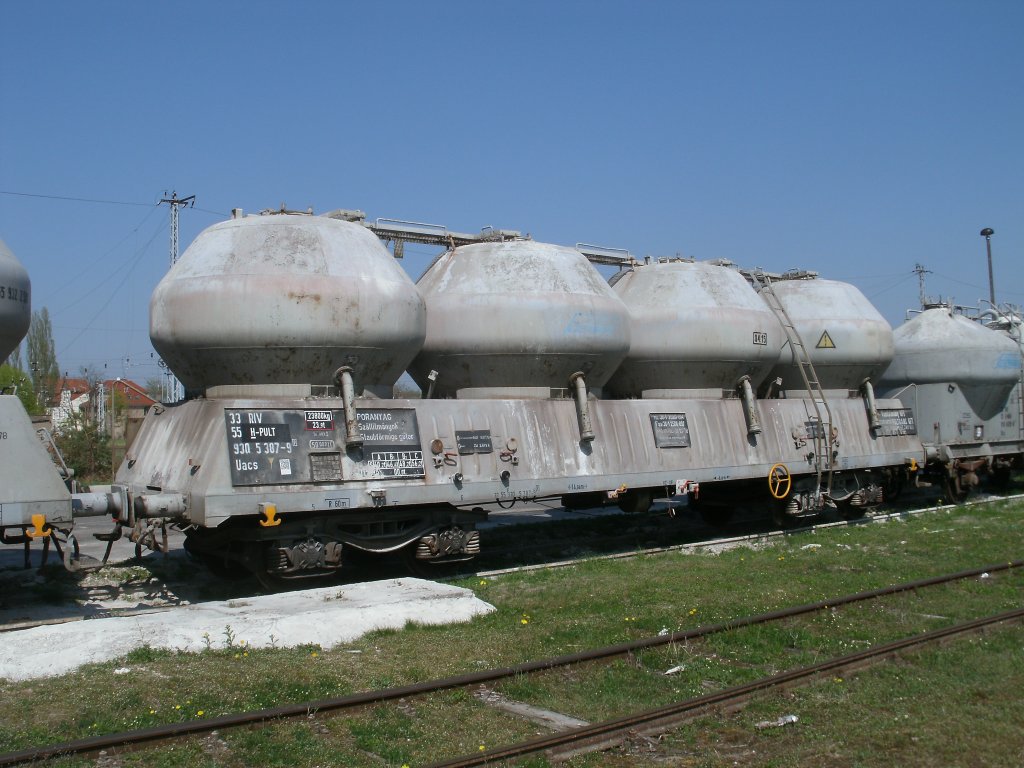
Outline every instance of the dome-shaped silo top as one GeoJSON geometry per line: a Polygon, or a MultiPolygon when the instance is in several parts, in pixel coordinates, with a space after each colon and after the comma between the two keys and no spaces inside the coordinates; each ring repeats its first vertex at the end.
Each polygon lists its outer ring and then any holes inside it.
{"type": "Polygon", "coordinates": [[[315,216],[279,214],[234,219],[212,226],[201,233],[157,287],[150,303],[150,332],[153,345],[184,385],[191,390],[223,385],[282,384],[329,384],[338,366],[350,365],[357,388],[390,388],[422,345],[425,329],[424,306],[414,284],[373,234],[359,224],[315,216]]]}
{"type": "Polygon", "coordinates": [[[778,359],[784,337],[780,323],[744,278],[734,269],[709,263],[670,261],[636,266],[615,281],[614,288],[629,310],[631,321],[631,347],[626,359],[609,382],[608,388],[617,395],[636,397],[648,393],[698,389],[734,389],[743,376],[749,376],[754,387],[758,386],[778,359]]]}
{"type": "Polygon", "coordinates": [[[0,363],[4,362],[9,355],[14,351],[28,332],[31,319],[31,288],[28,273],[4,242],[0,239],[0,363]]]}
{"type": "Polygon", "coordinates": [[[427,304],[427,336],[422,349],[409,371],[424,390],[431,386],[427,377],[432,369],[437,372],[434,392],[449,397],[467,389],[486,396],[481,390],[568,387],[571,374],[582,371],[589,386],[600,387],[606,382],[629,349],[629,324],[626,308],[594,267],[575,249],[525,240],[517,240],[462,246],[442,256],[430,267],[417,284],[427,304]]]}
{"type": "Polygon", "coordinates": [[[936,307],[925,311],[898,327],[894,332],[895,354],[892,364],[883,376],[885,386],[955,382],[962,386],[975,385],[1011,385],[1017,381],[1021,370],[1021,354],[1017,343],[1003,332],[991,329],[942,307],[936,307]]]}
{"type": "MultiPolygon", "coordinates": [[[[800,336],[823,389],[859,389],[865,379],[877,380],[891,362],[893,354],[893,333],[890,325],[856,287],[847,283],[821,279],[795,279],[774,281],[772,287],[800,336]]],[[[782,377],[782,388],[794,391],[806,390],[798,367],[797,354],[786,341],[777,366],[769,377],[782,377]]]]}

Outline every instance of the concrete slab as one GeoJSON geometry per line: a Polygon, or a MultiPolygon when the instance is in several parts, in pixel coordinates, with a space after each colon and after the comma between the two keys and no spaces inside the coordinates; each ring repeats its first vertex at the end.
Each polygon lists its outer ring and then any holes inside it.
{"type": "Polygon", "coordinates": [[[353,640],[373,630],[386,628],[401,629],[409,622],[430,625],[458,623],[496,610],[465,589],[415,578],[402,578],[231,600],[195,604],[138,616],[97,619],[4,633],[4,652],[0,660],[0,678],[20,680],[61,675],[85,664],[108,661],[144,646],[191,652],[227,647],[229,634],[233,645],[244,643],[249,647],[289,647],[312,644],[326,649],[353,640]]]}

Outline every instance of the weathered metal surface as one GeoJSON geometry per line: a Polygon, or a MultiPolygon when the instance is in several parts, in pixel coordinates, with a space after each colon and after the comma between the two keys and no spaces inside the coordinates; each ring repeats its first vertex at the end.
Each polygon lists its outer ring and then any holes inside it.
{"type": "Polygon", "coordinates": [[[785,337],[775,316],[738,272],[727,267],[699,262],[669,261],[635,266],[616,279],[613,288],[629,309],[631,325],[631,347],[625,360],[609,382],[608,389],[618,395],[637,397],[658,390],[661,394],[707,388],[734,389],[743,376],[749,376],[756,390],[773,365],[777,363],[785,337]]]}
{"type": "MultiPolygon", "coordinates": [[[[822,389],[858,389],[865,379],[877,379],[891,362],[894,354],[893,332],[888,323],[855,286],[847,283],[819,279],[775,280],[773,288],[801,337],[822,389]]],[[[782,351],[779,363],[769,374],[770,378],[781,377],[783,389],[805,391],[794,351],[787,345],[782,351]]]]}
{"type": "MultiPolygon", "coordinates": [[[[422,462],[422,477],[396,475],[392,460],[363,449],[345,451],[340,399],[195,400],[149,415],[128,459],[116,477],[135,493],[183,493],[187,498],[187,519],[213,528],[236,515],[257,517],[260,503],[274,503],[285,518],[292,512],[332,513],[341,518],[374,509],[383,515],[397,507],[424,507],[431,504],[464,505],[611,490],[620,487],[674,487],[678,479],[706,482],[766,478],[773,464],[785,462],[794,475],[813,471],[807,425],[814,417],[810,402],[794,399],[758,402],[758,416],[766,432],[750,437],[739,399],[591,400],[594,442],[581,443],[573,400],[358,400],[359,413],[414,412],[419,446],[398,445],[394,461],[422,462]],[[289,429],[289,475],[280,474],[280,449],[269,457],[260,452],[268,474],[276,463],[276,476],[255,471],[242,477],[231,475],[236,452],[229,432],[233,413],[242,425],[266,423],[273,411],[275,423],[303,423],[307,412],[333,414],[331,429],[289,429]],[[467,432],[489,434],[491,451],[459,452],[467,432]],[[664,439],[667,418],[678,423],[685,413],[688,439],[664,439]],[[324,457],[335,463],[338,475],[318,475],[326,480],[310,482],[314,472],[323,472],[324,457]]],[[[862,400],[856,397],[833,403],[834,424],[838,431],[837,470],[901,465],[912,458],[924,462],[920,444],[913,435],[872,436],[862,400]]],[[[899,401],[879,400],[879,408],[900,408],[899,401]]]]}
{"type": "Polygon", "coordinates": [[[624,357],[630,344],[628,315],[625,306],[585,257],[574,249],[524,240],[477,244],[455,249],[437,260],[417,283],[427,305],[427,334],[422,350],[410,367],[410,373],[425,392],[431,384],[427,377],[432,369],[438,372],[433,391],[440,396],[455,396],[460,390],[498,388],[567,388],[573,372],[583,372],[590,387],[602,387],[624,357]]]}
{"type": "Polygon", "coordinates": [[[1021,367],[1021,353],[1017,343],[1003,332],[990,329],[942,306],[926,310],[897,328],[894,333],[895,351],[893,362],[883,376],[883,384],[888,387],[900,386],[912,383],[922,384],[951,382],[964,387],[990,387],[996,400],[1005,399],[1007,392],[1019,379],[1021,367]]]}
{"type": "Polygon", "coordinates": [[[39,439],[21,402],[16,396],[0,395],[0,527],[31,525],[33,514],[45,514],[48,523],[69,523],[72,518],[71,494],[60,478],[56,467],[39,439]]]}
{"type": "Polygon", "coordinates": [[[4,242],[0,239],[0,363],[4,362],[27,334],[31,318],[31,287],[27,272],[4,242]]]}
{"type": "Polygon", "coordinates": [[[896,355],[877,389],[887,396],[897,397],[916,413],[920,436],[927,444],[944,446],[942,458],[973,455],[987,456],[1019,452],[1021,448],[1020,408],[1013,391],[1021,377],[1021,354],[1018,344],[1004,333],[991,329],[942,307],[927,309],[895,330],[896,355]]]}
{"type": "Polygon", "coordinates": [[[157,287],[150,303],[150,334],[154,346],[185,386],[193,391],[220,385],[331,384],[334,371],[343,364],[352,368],[356,387],[386,394],[419,349],[425,333],[424,305],[414,285],[372,233],[358,224],[328,218],[300,215],[249,216],[220,223],[202,232],[157,287]]]}

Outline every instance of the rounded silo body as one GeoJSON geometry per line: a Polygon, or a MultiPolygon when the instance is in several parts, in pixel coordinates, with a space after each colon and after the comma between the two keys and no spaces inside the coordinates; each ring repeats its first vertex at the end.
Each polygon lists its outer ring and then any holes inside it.
{"type": "Polygon", "coordinates": [[[685,390],[710,389],[734,389],[743,376],[749,376],[753,387],[757,388],[778,359],[784,336],[779,322],[745,279],[734,269],[710,263],[671,261],[637,266],[614,281],[614,288],[629,310],[631,321],[631,347],[626,359],[607,386],[615,395],[631,397],[668,395],[685,390]]]}
{"type": "Polygon", "coordinates": [[[351,366],[356,387],[386,395],[420,348],[425,332],[424,305],[413,283],[372,233],[358,224],[322,217],[282,214],[239,218],[216,224],[200,234],[154,291],[150,306],[150,334],[155,349],[189,390],[238,385],[331,384],[337,367],[351,366]]]}
{"type": "Polygon", "coordinates": [[[442,255],[417,282],[427,306],[427,337],[409,372],[424,391],[431,389],[430,371],[437,371],[432,391],[440,396],[540,396],[552,388],[566,388],[573,373],[582,372],[589,387],[602,387],[629,349],[629,322],[626,308],[598,272],[579,251],[570,248],[524,240],[466,245],[442,255]]]}
{"type": "Polygon", "coordinates": [[[1001,409],[1021,375],[1021,352],[1017,343],[1004,333],[986,327],[944,307],[936,307],[926,310],[900,326],[894,331],[895,347],[894,358],[879,387],[880,393],[895,396],[909,386],[943,385],[938,391],[946,391],[948,385],[960,387],[974,412],[988,418],[1001,409]]]}
{"type": "MultiPolygon", "coordinates": [[[[819,279],[795,279],[774,281],[772,287],[798,333],[823,389],[859,390],[865,379],[877,380],[890,364],[894,352],[893,333],[890,325],[856,287],[848,283],[819,279]]],[[[794,391],[806,390],[798,365],[797,352],[786,341],[778,364],[769,376],[782,378],[782,388],[794,391]]]]}
{"type": "Polygon", "coordinates": [[[31,319],[31,288],[28,273],[3,241],[0,239],[0,364],[18,347],[28,331],[31,319]]]}

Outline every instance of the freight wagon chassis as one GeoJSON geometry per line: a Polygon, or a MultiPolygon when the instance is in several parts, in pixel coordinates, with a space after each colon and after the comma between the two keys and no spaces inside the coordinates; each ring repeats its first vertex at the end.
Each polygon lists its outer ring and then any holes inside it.
{"type": "Polygon", "coordinates": [[[656,497],[686,498],[707,516],[722,518],[744,494],[768,500],[785,523],[834,507],[852,517],[879,501],[908,463],[923,459],[919,440],[899,428],[906,411],[899,401],[877,401],[883,428],[872,427],[861,395],[840,393],[833,402],[827,457],[813,403],[799,397],[746,402],[725,392],[721,398],[613,400],[587,398],[585,391],[578,397],[539,399],[456,399],[390,400],[344,397],[200,398],[150,412],[116,480],[131,498],[127,525],[149,518],[170,521],[186,533],[188,550],[219,572],[248,570],[271,582],[331,574],[362,554],[404,551],[413,563],[450,562],[472,557],[481,549],[477,525],[487,517],[480,505],[549,498],[574,506],[614,502],[627,512],[644,513],[656,497]]]}
{"type": "Polygon", "coordinates": [[[184,526],[186,550],[216,574],[229,577],[252,573],[269,589],[299,580],[323,577],[339,572],[350,561],[363,561],[366,555],[379,555],[401,551],[411,563],[438,565],[469,560],[480,552],[480,540],[476,525],[486,519],[486,512],[480,509],[462,510],[445,504],[431,507],[353,510],[343,515],[330,515],[302,513],[289,514],[286,521],[277,515],[276,509],[266,509],[259,519],[236,517],[216,529],[190,525],[184,526]]]}

